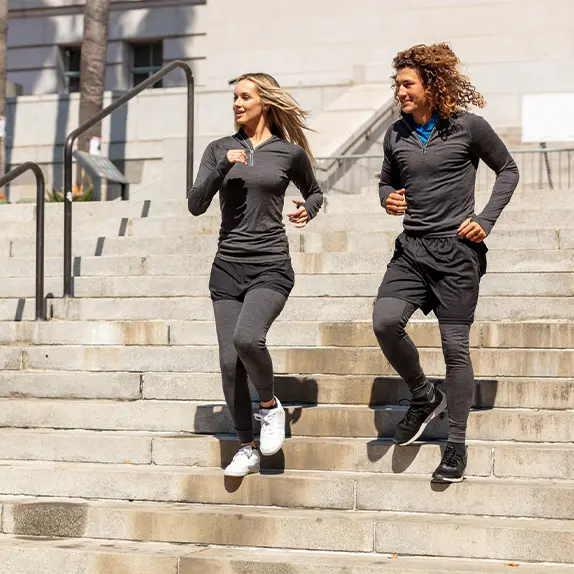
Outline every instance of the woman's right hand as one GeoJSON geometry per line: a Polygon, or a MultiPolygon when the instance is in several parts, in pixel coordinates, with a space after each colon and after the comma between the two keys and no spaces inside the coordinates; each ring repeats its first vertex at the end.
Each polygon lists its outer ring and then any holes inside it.
{"type": "Polygon", "coordinates": [[[245,151],[241,149],[236,149],[234,150],[229,150],[227,153],[227,157],[230,163],[242,163],[247,166],[247,155],[245,151]]]}

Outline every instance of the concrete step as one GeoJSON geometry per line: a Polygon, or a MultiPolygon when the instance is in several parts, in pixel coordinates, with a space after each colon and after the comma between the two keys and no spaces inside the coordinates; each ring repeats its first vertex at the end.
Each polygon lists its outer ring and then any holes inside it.
{"type": "MultiPolygon", "coordinates": [[[[325,197],[323,210],[325,215],[350,213],[355,214],[372,213],[382,209],[378,193],[378,185],[368,187],[364,195],[352,199],[347,195],[327,193],[325,197]]],[[[508,205],[504,208],[503,215],[511,211],[527,211],[535,208],[554,209],[574,209],[574,196],[556,193],[548,194],[534,193],[527,191],[516,190],[508,205]]],[[[478,214],[490,198],[491,193],[475,193],[476,211],[478,214]]],[[[407,191],[407,203],[408,201],[408,189],[407,191]]]]}
{"type": "MultiPolygon", "coordinates": [[[[82,276],[115,275],[181,276],[184,269],[186,276],[209,275],[215,253],[199,255],[161,256],[150,255],[142,258],[133,257],[82,257],[76,265],[76,275],[82,276]],[[115,269],[124,270],[118,273],[115,269]]],[[[332,274],[336,275],[359,274],[375,274],[382,279],[391,256],[390,252],[386,254],[370,253],[293,253],[292,260],[294,269],[297,274],[332,274]]],[[[489,274],[503,272],[554,272],[573,271],[572,261],[574,252],[570,250],[536,250],[520,249],[512,250],[494,251],[488,255],[489,274]]]]}
{"type": "MultiPolygon", "coordinates": [[[[75,279],[75,297],[209,297],[209,275],[195,275],[191,281],[189,276],[167,277],[83,277],[75,279]]],[[[574,293],[574,273],[549,273],[533,272],[526,274],[525,273],[492,273],[485,276],[481,284],[481,292],[483,296],[509,295],[520,296],[565,296],[574,293]]],[[[374,274],[318,275],[298,274],[291,297],[325,296],[338,297],[368,297],[376,296],[384,272],[374,274]]],[[[2,290],[2,297],[33,297],[35,292],[35,281],[31,279],[26,281],[17,280],[7,284],[2,290]],[[21,285],[24,289],[18,289],[21,285]]],[[[62,292],[62,282],[49,277],[45,291],[55,296],[62,292]]]]}
{"type": "MultiPolygon", "coordinates": [[[[391,255],[395,238],[401,233],[397,231],[373,231],[369,232],[353,231],[326,231],[322,233],[313,232],[310,227],[301,236],[302,252],[377,252],[391,255]]],[[[487,238],[486,243],[490,250],[507,250],[511,249],[530,250],[557,250],[562,247],[560,239],[562,234],[570,231],[564,229],[558,230],[551,229],[541,230],[502,230],[496,227],[494,232],[487,238]]],[[[569,239],[564,244],[569,245],[569,239]]]]}
{"type": "Polygon", "coordinates": [[[0,344],[9,345],[19,344],[60,345],[166,345],[170,344],[170,324],[162,321],[151,322],[147,321],[103,322],[76,322],[58,321],[38,322],[8,322],[0,323],[0,344]]]}
{"type": "MultiPolygon", "coordinates": [[[[475,322],[471,328],[470,347],[503,348],[574,348],[574,326],[569,322],[548,320],[536,322],[523,321],[495,322],[475,322]]],[[[378,346],[373,330],[372,321],[355,321],[351,322],[329,322],[319,323],[320,333],[317,343],[322,345],[367,347],[378,346]]],[[[414,342],[419,346],[441,346],[441,341],[438,323],[412,320],[407,326],[407,330],[414,342]]],[[[186,329],[191,323],[172,323],[172,334],[174,339],[178,339],[180,329],[186,329]]],[[[207,323],[196,323],[198,329],[207,323]]]]}
{"type": "MultiPolygon", "coordinates": [[[[395,217],[388,215],[381,207],[373,209],[369,207],[360,213],[360,221],[355,217],[350,217],[344,213],[320,214],[305,227],[308,232],[343,231],[356,231],[360,229],[366,232],[395,231],[401,231],[403,222],[402,217],[395,217]]],[[[218,232],[221,224],[221,216],[217,214],[193,218],[184,214],[177,217],[151,217],[131,220],[127,234],[142,236],[168,236],[201,233],[208,233],[212,234],[218,232]]],[[[574,213],[574,209],[562,209],[560,221],[556,219],[554,211],[544,211],[534,208],[511,210],[503,212],[496,225],[495,230],[529,230],[532,226],[532,222],[536,220],[536,229],[553,229],[560,228],[571,229],[574,213]]],[[[288,226],[288,220],[284,217],[284,223],[288,226]]]]}
{"type": "Polygon", "coordinates": [[[133,465],[5,461],[0,479],[0,494],[6,496],[42,496],[86,499],[173,502],[318,509],[440,513],[448,509],[448,514],[473,515],[477,512],[482,515],[529,518],[570,519],[574,512],[574,482],[569,480],[507,479],[470,477],[458,484],[442,487],[430,483],[427,470],[426,475],[395,475],[343,472],[285,471],[278,473],[258,473],[244,480],[224,478],[221,469],[133,465]]]}
{"type": "MultiPolygon", "coordinates": [[[[92,237],[96,239],[100,236],[110,235],[112,236],[125,235],[125,231],[129,218],[115,217],[109,217],[103,216],[91,217],[74,216],[72,222],[73,236],[76,240],[85,237],[92,237]]],[[[36,233],[36,224],[34,220],[27,222],[12,222],[3,220],[0,212],[0,220],[3,224],[0,228],[0,238],[4,241],[35,241],[36,233]]],[[[63,214],[58,214],[57,217],[46,217],[45,222],[45,236],[55,241],[59,239],[63,244],[64,222],[63,214]]]]}
{"type": "MultiPolygon", "coordinates": [[[[207,253],[199,255],[180,255],[110,256],[86,256],[73,258],[73,272],[76,277],[127,277],[148,276],[181,277],[184,269],[186,277],[209,274],[215,253],[207,253]]],[[[292,259],[296,274],[375,274],[382,279],[391,255],[390,251],[386,253],[292,253],[292,259]]],[[[488,257],[488,276],[502,272],[573,272],[572,250],[539,250],[519,249],[517,250],[493,250],[488,257]]],[[[35,275],[35,258],[0,258],[2,278],[28,279],[27,289],[33,288],[33,279],[35,275]]],[[[47,257],[45,261],[45,277],[62,278],[63,258],[47,257]]],[[[15,288],[6,288],[6,296],[13,296],[15,288]]]]}
{"type": "MultiPolygon", "coordinates": [[[[89,218],[103,218],[132,216],[145,217],[150,214],[158,216],[181,213],[181,206],[186,204],[184,196],[181,201],[150,201],[132,200],[128,201],[74,202],[73,207],[73,215],[74,219],[89,218]]],[[[1,206],[0,217],[3,221],[10,221],[22,223],[34,220],[36,216],[36,204],[10,204],[1,206]]],[[[46,219],[64,220],[64,203],[46,202],[45,207],[46,219]]]]}
{"type": "MultiPolygon", "coordinates": [[[[198,234],[158,236],[120,236],[116,233],[108,233],[98,232],[90,234],[81,229],[75,236],[73,243],[73,255],[78,256],[101,256],[128,255],[143,256],[163,254],[170,255],[181,254],[216,253],[218,240],[217,234],[198,234]]],[[[362,233],[358,231],[351,232],[339,231],[320,233],[293,231],[287,230],[291,253],[306,252],[377,252],[390,257],[398,231],[362,233]]],[[[564,229],[559,231],[550,229],[533,233],[529,230],[507,231],[496,231],[487,241],[488,248],[493,250],[524,249],[572,249],[574,245],[572,230],[564,229]]],[[[35,256],[36,243],[34,237],[28,238],[0,238],[0,257],[13,257],[22,258],[35,256]]],[[[45,257],[61,257],[63,253],[63,240],[60,232],[58,235],[47,235],[45,241],[45,257]]]]}
{"type": "Polygon", "coordinates": [[[56,574],[80,573],[85,574],[166,574],[179,574],[180,559],[204,548],[191,545],[183,545],[133,542],[116,540],[112,541],[79,539],[73,540],[50,540],[43,538],[25,538],[18,536],[1,535],[0,540],[0,560],[3,574],[31,573],[56,574]]]}
{"type": "MultiPolygon", "coordinates": [[[[192,233],[180,234],[170,233],[154,236],[128,236],[114,232],[105,234],[99,229],[88,235],[88,229],[81,229],[74,236],[73,249],[74,255],[141,255],[189,253],[208,251],[212,253],[216,251],[218,233],[192,233]]],[[[313,232],[312,228],[303,231],[287,229],[291,252],[376,252],[391,253],[395,238],[401,231],[374,231],[370,232],[350,231],[327,231],[323,233],[313,232]]],[[[497,229],[487,240],[488,249],[495,250],[514,248],[519,249],[572,249],[572,230],[567,229],[525,230],[506,231],[497,229]]],[[[0,254],[4,257],[31,257],[35,255],[35,235],[28,238],[16,237],[0,237],[0,254]]],[[[46,234],[46,256],[53,257],[62,255],[63,251],[62,233],[46,234]]]]}
{"type": "MultiPolygon", "coordinates": [[[[507,295],[529,297],[571,296],[574,292],[574,273],[543,273],[539,272],[515,273],[489,273],[481,281],[481,295],[486,296],[503,296],[507,295]]],[[[308,274],[297,274],[294,288],[291,295],[295,297],[369,297],[376,296],[384,271],[377,274],[346,274],[317,276],[308,274]]],[[[209,276],[196,275],[191,282],[189,277],[170,282],[166,279],[154,282],[164,289],[155,295],[176,296],[209,297],[209,276]]],[[[96,289],[88,292],[97,296],[98,290],[96,285],[96,289]]],[[[153,295],[153,290],[149,289],[146,295],[153,295]]],[[[124,288],[124,290],[131,286],[131,280],[124,288]]],[[[118,296],[112,292],[110,296],[118,296]]]]}
{"type": "MultiPolygon", "coordinates": [[[[217,345],[215,321],[94,321],[86,322],[53,320],[46,322],[0,322],[0,344],[8,345],[21,344],[85,345],[217,345]]],[[[543,322],[477,322],[471,327],[470,347],[497,348],[509,348],[566,349],[574,347],[574,325],[570,322],[553,321],[543,322]]],[[[280,316],[268,333],[267,342],[269,346],[312,346],[379,347],[370,321],[321,322],[317,321],[284,321],[280,316]]],[[[440,330],[436,322],[412,320],[406,328],[417,347],[441,347],[440,330]]]]}
{"type": "MultiPolygon", "coordinates": [[[[128,297],[209,297],[209,275],[194,275],[191,280],[190,276],[114,277],[76,277],[74,284],[76,297],[103,297],[107,298],[128,297]]],[[[570,272],[553,273],[533,271],[528,273],[489,273],[483,279],[481,285],[481,295],[485,297],[510,295],[528,297],[536,297],[569,296],[574,290],[574,273],[570,272]]],[[[380,272],[368,273],[329,275],[298,274],[291,297],[375,297],[384,274],[382,270],[380,272]]],[[[5,299],[14,299],[33,298],[35,294],[35,278],[7,278],[3,283],[0,294],[5,299]]],[[[47,276],[44,291],[49,298],[61,297],[63,286],[62,278],[47,276]]]]}
{"type": "MultiPolygon", "coordinates": [[[[399,378],[352,375],[314,375],[276,375],[275,382],[278,396],[286,403],[305,404],[322,404],[387,405],[398,404],[410,397],[407,387],[399,378]]],[[[478,408],[514,408],[563,410],[574,409],[574,387],[571,378],[518,378],[488,377],[476,379],[473,405],[478,408]]],[[[207,401],[223,401],[220,374],[158,373],[144,373],[142,377],[142,391],[144,399],[207,401]]],[[[82,377],[78,377],[78,399],[84,391],[89,399],[90,389],[83,391],[82,377]]],[[[441,380],[432,378],[440,384],[441,380]]]]}
{"type": "MultiPolygon", "coordinates": [[[[49,316],[56,319],[79,321],[86,321],[176,320],[184,318],[191,320],[213,320],[213,307],[210,299],[206,297],[192,297],[154,298],[147,298],[76,298],[68,300],[60,299],[49,300],[49,316]]],[[[371,316],[375,296],[359,298],[291,298],[281,314],[282,320],[303,321],[312,316],[315,320],[345,320],[364,319],[371,316]]],[[[9,311],[15,312],[16,302],[7,307],[5,318],[14,318],[9,311]]],[[[2,302],[12,300],[0,300],[0,313],[2,310],[2,302]]]]}
{"type": "MultiPolygon", "coordinates": [[[[170,372],[215,373],[220,371],[218,347],[214,346],[101,346],[63,345],[57,346],[36,345],[32,346],[16,346],[0,348],[0,362],[5,370],[94,371],[170,372]]],[[[270,347],[276,374],[300,373],[305,374],[361,375],[389,376],[394,374],[379,348],[329,347],[270,347]]],[[[574,349],[472,349],[471,354],[475,375],[479,377],[570,377],[574,369],[574,349]]],[[[442,350],[434,348],[420,348],[421,361],[429,376],[444,376],[444,362],[442,350]]]]}
{"type": "MultiPolygon", "coordinates": [[[[77,298],[68,300],[56,299],[48,300],[48,316],[55,319],[78,321],[136,321],[179,320],[184,317],[189,320],[208,321],[214,319],[211,301],[207,297],[149,298],[77,298]]],[[[481,296],[475,316],[477,321],[541,321],[550,318],[554,321],[574,319],[574,299],[570,297],[495,297],[481,296]]],[[[312,317],[315,321],[364,321],[372,316],[375,294],[370,297],[293,297],[287,302],[280,319],[287,321],[304,321],[312,317]]],[[[28,300],[24,303],[14,299],[0,300],[0,320],[30,320],[33,316],[33,300],[28,300]]],[[[418,310],[413,316],[416,321],[426,317],[418,310]]],[[[431,313],[428,320],[435,318],[431,313]]]]}
{"type": "Polygon", "coordinates": [[[3,506],[4,530],[6,534],[76,538],[85,537],[91,538],[240,546],[252,546],[255,532],[257,546],[263,547],[348,552],[368,552],[535,561],[572,562],[571,548],[574,543],[574,526],[570,520],[552,520],[479,517],[383,512],[282,509],[154,503],[136,502],[132,503],[34,499],[30,500],[7,501],[3,506]]]}
{"type": "Polygon", "coordinates": [[[9,298],[7,299],[0,299],[0,321],[33,321],[35,318],[35,300],[31,298],[9,298]]]}
{"type": "MultiPolygon", "coordinates": [[[[394,555],[359,553],[335,554],[312,551],[283,551],[243,548],[207,548],[203,546],[142,542],[111,541],[90,539],[62,540],[48,540],[41,538],[1,535],[0,540],[0,556],[5,574],[18,574],[24,572],[41,572],[45,574],[60,574],[70,572],[86,574],[159,574],[264,574],[287,571],[293,574],[378,574],[382,567],[387,574],[497,574],[507,573],[509,569],[508,563],[503,562],[427,557],[406,557],[394,555]]],[[[514,564],[523,574],[563,574],[571,572],[571,566],[551,564],[528,564],[523,562],[514,564]]]]}
{"type": "MultiPolygon", "coordinates": [[[[263,457],[262,464],[264,471],[300,470],[305,471],[338,471],[395,474],[427,474],[434,470],[441,460],[444,444],[434,443],[417,444],[406,447],[397,447],[391,440],[379,439],[293,437],[287,440],[281,452],[271,457],[263,457]]],[[[495,441],[469,441],[467,476],[509,478],[572,479],[574,466],[573,455],[574,447],[570,444],[540,443],[536,444],[495,441]]],[[[232,459],[238,448],[236,435],[221,434],[216,436],[186,435],[156,437],[153,441],[153,462],[158,465],[198,467],[225,467],[232,459]]]]}
{"type": "MultiPolygon", "coordinates": [[[[184,237],[119,237],[111,235],[103,235],[85,239],[77,238],[73,243],[73,256],[142,256],[164,254],[168,255],[183,254],[195,254],[206,253],[213,254],[217,251],[218,240],[216,235],[199,235],[184,237]]],[[[23,239],[10,239],[0,243],[0,256],[6,256],[22,258],[35,256],[36,245],[35,240],[23,239]]],[[[47,237],[45,244],[45,257],[62,257],[64,250],[63,240],[59,237],[47,237]]],[[[302,236],[300,235],[289,235],[290,251],[293,253],[301,251],[302,236]]],[[[81,233],[76,237],[82,237],[81,233]]]]}
{"type": "Polygon", "coordinates": [[[279,552],[268,550],[211,548],[181,558],[180,574],[265,574],[273,572],[289,572],[289,574],[378,574],[382,572],[392,574],[508,574],[512,566],[518,567],[521,574],[565,574],[571,572],[572,566],[566,565],[515,563],[457,559],[438,557],[430,557],[420,558],[396,555],[338,554],[299,551],[279,552]]]}
{"type": "MultiPolygon", "coordinates": [[[[19,428],[77,429],[94,430],[125,430],[171,432],[193,432],[204,434],[231,433],[233,429],[225,406],[220,403],[181,401],[156,401],[150,400],[125,403],[114,401],[82,401],[18,399],[0,399],[0,426],[19,428]]],[[[407,407],[374,407],[343,405],[287,406],[286,430],[289,436],[391,438],[396,425],[403,417],[407,407]]],[[[574,442],[574,413],[570,411],[515,409],[485,409],[471,412],[468,431],[468,440],[539,442],[574,442]]],[[[446,416],[442,416],[430,425],[422,436],[423,440],[443,440],[447,434],[446,416]]]]}
{"type": "MultiPolygon", "coordinates": [[[[93,463],[119,465],[141,465],[182,466],[194,468],[223,468],[229,463],[239,447],[235,435],[223,434],[215,436],[204,435],[149,433],[142,432],[23,429],[0,429],[3,447],[0,453],[0,458],[12,466],[17,461],[39,461],[69,463],[93,463]]],[[[418,444],[407,447],[396,447],[390,440],[378,439],[294,437],[287,440],[281,452],[271,457],[262,457],[263,472],[304,471],[339,471],[343,472],[428,475],[440,462],[444,443],[432,443],[418,444]]],[[[574,467],[573,447],[569,444],[541,443],[536,444],[495,441],[469,441],[469,462],[466,475],[497,478],[572,479],[574,467]]]]}
{"type": "MultiPolygon", "coordinates": [[[[161,400],[224,401],[219,372],[208,373],[148,372],[144,374],[125,372],[69,371],[0,371],[0,398],[108,399],[121,401],[143,399],[161,400]]],[[[317,404],[385,405],[398,404],[409,397],[408,389],[399,378],[352,375],[277,375],[275,381],[278,396],[286,403],[317,404]]],[[[518,408],[562,410],[574,408],[574,386],[571,378],[477,378],[473,405],[478,408],[518,408]]]]}
{"type": "Polygon", "coordinates": [[[152,463],[152,440],[161,436],[157,433],[127,432],[58,431],[46,429],[32,429],[2,428],[0,432],[3,447],[0,452],[0,458],[9,465],[16,461],[36,461],[92,463],[135,465],[148,465],[152,463]]]}
{"type": "Polygon", "coordinates": [[[0,396],[4,398],[51,398],[72,399],[76,398],[95,399],[134,400],[142,397],[141,387],[142,381],[142,375],[138,373],[123,372],[53,371],[19,371],[1,370],[0,375],[0,396]]]}

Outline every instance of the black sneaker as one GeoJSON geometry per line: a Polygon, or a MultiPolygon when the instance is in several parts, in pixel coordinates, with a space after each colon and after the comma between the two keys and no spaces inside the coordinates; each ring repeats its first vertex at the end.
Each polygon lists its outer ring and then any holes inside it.
{"type": "Polygon", "coordinates": [[[440,414],[446,407],[446,396],[442,392],[435,388],[434,391],[434,399],[431,403],[426,399],[414,399],[410,402],[410,406],[403,420],[397,425],[393,439],[395,443],[401,446],[406,446],[418,439],[430,422],[440,414]]]}
{"type": "Polygon", "coordinates": [[[441,462],[432,475],[432,482],[437,483],[451,483],[460,482],[463,480],[467,462],[467,450],[465,445],[456,445],[452,443],[447,443],[441,462]]]}

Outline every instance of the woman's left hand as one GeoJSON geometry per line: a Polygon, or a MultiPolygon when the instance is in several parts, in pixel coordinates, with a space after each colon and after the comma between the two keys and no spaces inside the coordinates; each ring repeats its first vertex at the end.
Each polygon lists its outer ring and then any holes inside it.
{"type": "Polygon", "coordinates": [[[465,238],[473,242],[478,243],[482,242],[487,236],[487,234],[481,226],[476,222],[472,222],[471,218],[468,218],[461,224],[458,230],[458,238],[465,238]]]}
{"type": "Polygon", "coordinates": [[[309,220],[309,216],[307,211],[304,205],[300,205],[305,201],[298,199],[294,199],[293,202],[298,208],[296,212],[288,214],[289,220],[294,226],[298,228],[302,228],[306,226],[309,220]]]}

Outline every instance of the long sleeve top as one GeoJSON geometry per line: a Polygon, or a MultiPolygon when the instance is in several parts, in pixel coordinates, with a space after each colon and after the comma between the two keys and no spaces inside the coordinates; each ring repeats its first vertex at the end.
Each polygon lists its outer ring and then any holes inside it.
{"type": "Polygon", "coordinates": [[[456,236],[459,225],[469,217],[478,222],[488,234],[492,229],[501,213],[510,200],[519,180],[518,168],[503,142],[483,118],[472,113],[460,112],[448,119],[439,120],[426,144],[422,142],[405,118],[399,119],[388,130],[384,139],[384,157],[379,186],[381,205],[385,207],[387,197],[396,190],[404,188],[407,207],[403,223],[405,231],[431,237],[456,236]],[[480,159],[497,175],[490,199],[481,214],[475,214],[475,179],[480,159]]]}
{"type": "Polygon", "coordinates": [[[205,213],[218,190],[222,219],[219,237],[218,257],[227,261],[268,262],[289,259],[289,246],[282,215],[286,190],[290,182],[294,183],[301,192],[310,220],[317,214],[323,202],[323,195],[317,182],[308,156],[302,147],[274,136],[254,148],[241,129],[237,134],[211,142],[205,150],[196,180],[188,195],[188,209],[195,216],[205,213]],[[233,149],[244,149],[248,157],[248,165],[228,162],[227,152],[233,149]]]}

